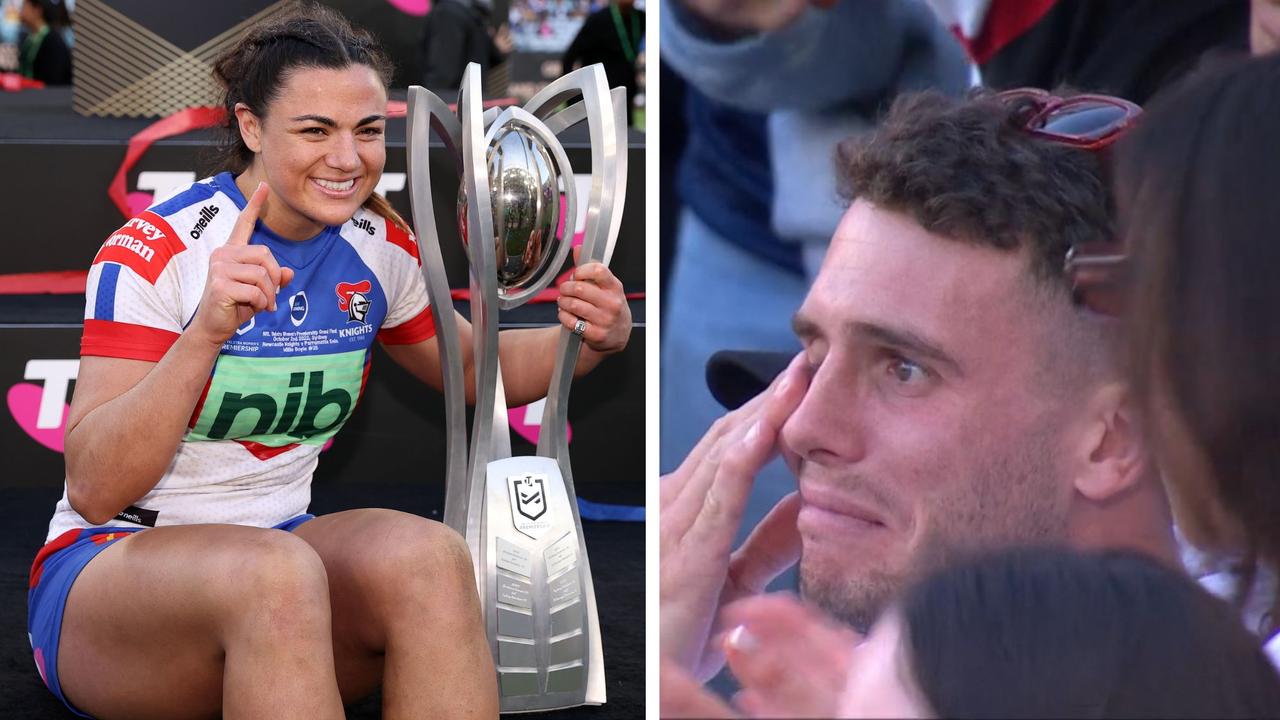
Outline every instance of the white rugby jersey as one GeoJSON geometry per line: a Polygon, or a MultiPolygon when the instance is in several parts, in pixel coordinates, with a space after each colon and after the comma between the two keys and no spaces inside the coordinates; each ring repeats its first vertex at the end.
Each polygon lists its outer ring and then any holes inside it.
{"type": "MultiPolygon", "coordinates": [[[[259,312],[224,344],[170,467],[150,492],[106,524],[125,527],[227,522],[268,528],[306,511],[310,501],[310,481],[322,446],[335,435],[354,410],[366,381],[374,338],[388,344],[412,344],[432,337],[434,328],[414,237],[375,213],[362,209],[348,222],[302,242],[283,239],[259,222],[250,243],[268,246],[281,266],[294,269],[294,280],[279,293],[277,312],[259,312]]],[[[201,181],[133,218],[106,240],[92,263],[87,285],[82,355],[159,361],[192,319],[203,294],[211,252],[226,241],[246,201],[229,172],[201,181]]],[[[69,506],[65,489],[49,527],[49,540],[72,528],[94,527],[69,506]]]]}

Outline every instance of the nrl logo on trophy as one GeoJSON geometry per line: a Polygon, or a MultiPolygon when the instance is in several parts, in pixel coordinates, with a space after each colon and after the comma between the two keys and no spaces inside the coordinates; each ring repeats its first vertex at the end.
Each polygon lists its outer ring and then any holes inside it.
{"type": "Polygon", "coordinates": [[[609,89],[602,66],[581,68],[553,82],[520,107],[482,109],[479,66],[472,63],[464,73],[456,115],[442,99],[420,86],[408,89],[408,187],[444,374],[447,437],[445,522],[465,536],[473,558],[488,636],[498,673],[501,712],[518,712],[605,703],[604,667],[596,602],[574,487],[566,433],[568,392],[582,337],[562,327],[535,455],[513,457],[498,355],[498,312],[522,306],[547,287],[566,264],[575,232],[584,231],[578,262],[608,262],[620,227],[626,175],[626,94],[624,88],[609,89]],[[433,134],[442,142],[441,152],[461,180],[455,213],[468,262],[475,365],[475,412],[468,446],[462,355],[436,224],[428,147],[433,134]],[[589,132],[591,173],[584,228],[579,228],[573,169],[557,134],[584,121],[589,132]]]}
{"type": "Polygon", "coordinates": [[[523,476],[514,476],[509,479],[514,522],[516,529],[525,534],[536,538],[540,535],[538,531],[547,527],[547,523],[537,523],[547,512],[544,476],[527,474],[523,476]]]}

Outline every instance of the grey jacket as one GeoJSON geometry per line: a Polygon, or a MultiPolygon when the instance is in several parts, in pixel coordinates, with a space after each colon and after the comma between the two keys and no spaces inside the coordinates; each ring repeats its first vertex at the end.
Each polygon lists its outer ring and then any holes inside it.
{"type": "Polygon", "coordinates": [[[774,176],[773,229],[785,241],[826,246],[845,207],[836,190],[832,150],[840,140],[873,127],[877,114],[899,93],[931,87],[959,95],[970,85],[970,67],[959,44],[920,0],[838,0],[831,9],[808,8],[799,18],[781,30],[722,43],[676,0],[661,0],[661,51],[664,61],[707,96],[744,110],[769,113],[770,161],[774,176]]]}

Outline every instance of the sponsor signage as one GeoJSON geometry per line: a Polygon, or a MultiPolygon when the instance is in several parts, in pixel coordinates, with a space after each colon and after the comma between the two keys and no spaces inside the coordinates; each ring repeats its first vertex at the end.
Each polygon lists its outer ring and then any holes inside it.
{"type": "MultiPolygon", "coordinates": [[[[315,483],[412,483],[434,488],[443,499],[444,455],[444,403],[439,393],[419,382],[377,348],[363,398],[357,405],[360,377],[341,360],[279,370],[258,363],[265,359],[224,356],[218,362],[246,363],[238,370],[249,373],[284,373],[271,383],[244,389],[210,387],[193,432],[276,444],[335,441],[317,467],[315,483]]],[[[65,425],[79,367],[80,325],[32,326],[5,324],[0,316],[0,390],[7,398],[0,420],[0,451],[15,471],[0,475],[0,486],[62,484],[65,425]]],[[[644,326],[637,327],[628,348],[576,382],[570,420],[573,427],[574,479],[579,489],[598,483],[633,483],[642,488],[644,461],[644,326]]],[[[512,443],[516,453],[531,454],[537,439],[537,406],[511,409],[526,421],[513,424],[512,443]]],[[[538,515],[537,496],[530,496],[524,507],[529,515],[538,515]]],[[[542,522],[546,516],[531,520],[521,514],[521,522],[542,522]]],[[[643,503],[643,489],[638,490],[634,502],[643,503]]]]}

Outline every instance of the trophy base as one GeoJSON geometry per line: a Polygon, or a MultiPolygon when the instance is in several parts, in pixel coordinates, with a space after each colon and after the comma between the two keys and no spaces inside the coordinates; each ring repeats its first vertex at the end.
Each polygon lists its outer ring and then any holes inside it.
{"type": "Polygon", "coordinates": [[[481,592],[487,630],[498,673],[501,713],[549,710],[603,702],[603,670],[599,627],[581,527],[571,506],[577,500],[569,495],[556,459],[536,456],[506,458],[488,464],[485,500],[482,522],[481,592]],[[598,677],[599,691],[588,692],[593,674],[598,677]]]}

